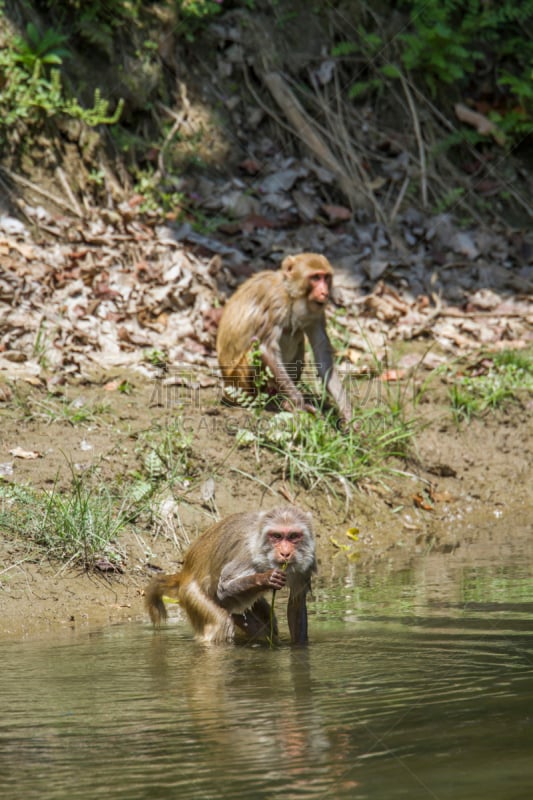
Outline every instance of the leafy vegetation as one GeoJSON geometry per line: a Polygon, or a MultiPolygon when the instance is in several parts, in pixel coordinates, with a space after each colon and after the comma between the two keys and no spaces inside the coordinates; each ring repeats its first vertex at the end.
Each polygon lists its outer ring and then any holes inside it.
{"type": "Polygon", "coordinates": [[[377,26],[375,16],[368,17],[366,24],[360,23],[353,38],[341,40],[333,49],[333,55],[342,58],[362,56],[366,61],[366,67],[359,70],[360,78],[350,86],[349,95],[354,98],[383,90],[389,80],[397,80],[404,72],[416,78],[418,84],[425,84],[433,97],[443,99],[452,92],[457,100],[465,91],[477,98],[482,110],[506,134],[515,139],[531,133],[533,121],[533,43],[530,33],[533,22],[533,0],[518,4],[510,0],[499,3],[488,3],[477,0],[401,0],[399,6],[407,15],[407,25],[389,34],[382,19],[377,26]]]}
{"type": "Polygon", "coordinates": [[[504,351],[493,355],[489,355],[467,369],[466,374],[460,374],[454,377],[449,393],[453,416],[457,422],[468,421],[474,417],[479,417],[490,411],[504,407],[507,403],[518,401],[524,394],[533,393],[533,360],[529,354],[518,351],[504,351]]]}
{"type": "Polygon", "coordinates": [[[193,473],[193,469],[191,461],[192,449],[192,437],[184,432],[178,418],[165,425],[156,425],[139,435],[136,450],[140,465],[140,469],[135,475],[136,479],[154,489],[157,483],[163,483],[167,486],[173,486],[177,483],[183,484],[193,473]]]}
{"type": "Polygon", "coordinates": [[[99,89],[95,89],[93,107],[83,108],[76,99],[68,96],[64,89],[60,71],[56,68],[69,53],[64,47],[67,37],[51,29],[40,35],[32,23],[27,26],[27,38],[15,37],[10,45],[0,50],[0,84],[2,88],[0,95],[0,142],[7,142],[16,137],[17,141],[42,127],[47,119],[59,115],[80,119],[92,126],[103,124],[114,125],[122,114],[123,103],[119,102],[113,114],[109,114],[109,102],[103,98],[99,89]]]}
{"type": "Polygon", "coordinates": [[[305,413],[280,412],[273,417],[263,412],[264,397],[252,401],[243,398],[243,405],[254,412],[249,425],[236,430],[236,441],[240,447],[252,447],[259,462],[261,448],[273,452],[282,459],[282,473],[285,480],[298,483],[310,491],[320,487],[334,494],[349,494],[353,486],[363,479],[392,472],[391,459],[405,457],[415,433],[415,421],[406,418],[404,405],[378,404],[357,409],[357,424],[344,431],[339,430],[335,412],[315,416],[305,413]]]}
{"type": "Polygon", "coordinates": [[[0,485],[0,527],[13,535],[23,531],[26,539],[41,547],[50,557],[89,569],[94,568],[99,559],[106,559],[110,568],[119,568],[125,556],[118,543],[118,536],[132,517],[132,506],[126,501],[122,501],[117,510],[116,500],[103,484],[95,488],[82,476],[76,475],[73,470],[71,492],[60,491],[56,488],[43,492],[15,484],[0,485]]]}
{"type": "Polygon", "coordinates": [[[50,394],[45,397],[35,397],[17,390],[14,395],[14,401],[18,408],[20,416],[27,420],[35,420],[40,422],[65,424],[76,426],[101,420],[110,411],[109,404],[103,403],[87,404],[81,397],[71,400],[63,396],[55,396],[50,394]]]}

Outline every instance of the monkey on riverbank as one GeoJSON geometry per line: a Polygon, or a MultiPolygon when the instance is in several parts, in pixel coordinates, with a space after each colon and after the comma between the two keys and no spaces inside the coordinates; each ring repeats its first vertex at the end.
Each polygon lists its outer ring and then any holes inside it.
{"type": "Polygon", "coordinates": [[[167,617],[163,596],[177,599],[186,612],[198,638],[205,642],[220,643],[234,640],[236,626],[249,639],[267,639],[272,635],[277,639],[277,624],[272,609],[263,595],[268,591],[289,587],[287,616],[292,644],[304,644],[308,640],[306,597],[312,573],[316,571],[315,544],[312,528],[311,515],[291,505],[267,511],[246,512],[234,514],[213,525],[197,538],[186,553],[181,571],[175,574],[156,576],[145,590],[146,607],[154,624],[158,624],[167,617]]]}
{"type": "Polygon", "coordinates": [[[263,271],[246,280],[226,304],[219,325],[217,340],[217,354],[225,386],[254,396],[257,390],[257,367],[254,363],[254,353],[258,354],[261,366],[266,376],[267,392],[280,394],[285,398],[283,405],[286,410],[301,409],[316,413],[315,407],[307,403],[296,384],[300,380],[304,362],[305,337],[310,341],[317,370],[324,385],[336,404],[343,424],[350,423],[352,416],[350,402],[334,365],[333,352],[326,330],[325,310],[331,294],[333,275],[333,268],[323,255],[312,253],[301,253],[284,258],[278,271],[263,271]]]}

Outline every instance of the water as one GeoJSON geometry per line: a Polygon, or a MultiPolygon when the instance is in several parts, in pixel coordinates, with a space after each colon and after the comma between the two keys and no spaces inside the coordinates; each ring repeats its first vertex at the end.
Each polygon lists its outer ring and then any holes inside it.
{"type": "Polygon", "coordinates": [[[329,589],[317,586],[310,608],[311,645],[305,649],[250,647],[202,647],[192,641],[188,624],[177,620],[157,635],[142,621],[89,633],[65,635],[55,640],[3,642],[0,684],[0,787],[3,800],[55,799],[164,800],[335,798],[471,800],[529,800],[533,795],[533,592],[531,562],[450,567],[454,559],[420,559],[416,567],[399,572],[384,568],[371,574],[348,576],[329,589]]]}

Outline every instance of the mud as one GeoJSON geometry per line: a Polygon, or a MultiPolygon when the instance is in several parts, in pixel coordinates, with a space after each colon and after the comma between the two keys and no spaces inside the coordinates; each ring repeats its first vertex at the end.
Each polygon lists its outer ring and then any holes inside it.
{"type": "Polygon", "coordinates": [[[175,571],[186,544],[218,514],[291,500],[313,511],[317,521],[320,583],[339,580],[349,571],[359,574],[378,568],[401,569],[428,552],[443,552],[468,560],[470,547],[479,559],[480,546],[502,553],[513,526],[527,537],[531,526],[533,497],[531,409],[515,403],[503,411],[458,427],[452,420],[445,396],[437,391],[413,411],[421,426],[410,461],[392,465],[403,474],[386,476],[380,481],[364,481],[350,497],[317,491],[310,493],[284,482],[278,459],[262,450],[257,462],[251,449],[236,449],[233,434],[245,411],[221,407],[213,387],[202,391],[187,407],[164,403],[155,383],[135,374],[112,375],[98,382],[66,386],[62,396],[51,399],[42,388],[20,380],[8,388],[3,407],[0,441],[1,462],[11,464],[13,472],[5,480],[45,489],[68,487],[73,474],[91,471],[99,482],[120,482],[125,491],[142,468],[143,444],[172,421],[188,436],[187,477],[173,485],[173,524],[140,524],[122,535],[120,545],[125,557],[123,573],[88,572],[49,560],[44,552],[25,539],[24,532],[4,535],[0,544],[1,636],[19,638],[87,628],[144,617],[142,591],[154,566],[175,571]],[[8,452],[17,447],[40,454],[36,459],[14,458],[8,452]],[[85,410],[87,419],[72,422],[72,409],[85,410]],[[121,394],[116,387],[127,379],[131,394],[121,394]],[[346,537],[347,529],[358,528],[357,542],[346,537]]]}

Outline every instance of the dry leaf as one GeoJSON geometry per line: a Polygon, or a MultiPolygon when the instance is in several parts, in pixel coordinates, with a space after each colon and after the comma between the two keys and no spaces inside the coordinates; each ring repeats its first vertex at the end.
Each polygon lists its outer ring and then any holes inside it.
{"type": "Polygon", "coordinates": [[[473,110],[462,104],[458,103],[454,108],[457,118],[461,121],[475,128],[481,135],[487,136],[491,135],[499,145],[505,144],[505,134],[490,120],[482,114],[473,110]]]}
{"type": "Polygon", "coordinates": [[[326,215],[329,221],[334,224],[349,220],[352,216],[352,211],[348,208],[340,205],[324,204],[320,208],[326,215]]]}
{"type": "Polygon", "coordinates": [[[209,477],[202,485],[200,491],[202,499],[205,503],[209,503],[214,499],[215,493],[215,482],[213,477],[209,477]]]}
{"type": "Polygon", "coordinates": [[[28,460],[40,458],[42,454],[36,451],[30,451],[26,450],[21,447],[15,447],[8,452],[12,455],[17,458],[26,459],[28,460]]]}
{"type": "Polygon", "coordinates": [[[433,506],[426,497],[419,493],[413,496],[413,501],[415,506],[424,510],[434,510],[433,506]]]}
{"type": "Polygon", "coordinates": [[[393,382],[401,380],[405,378],[407,373],[405,369],[390,369],[383,372],[380,376],[380,380],[383,382],[393,382]]]}

